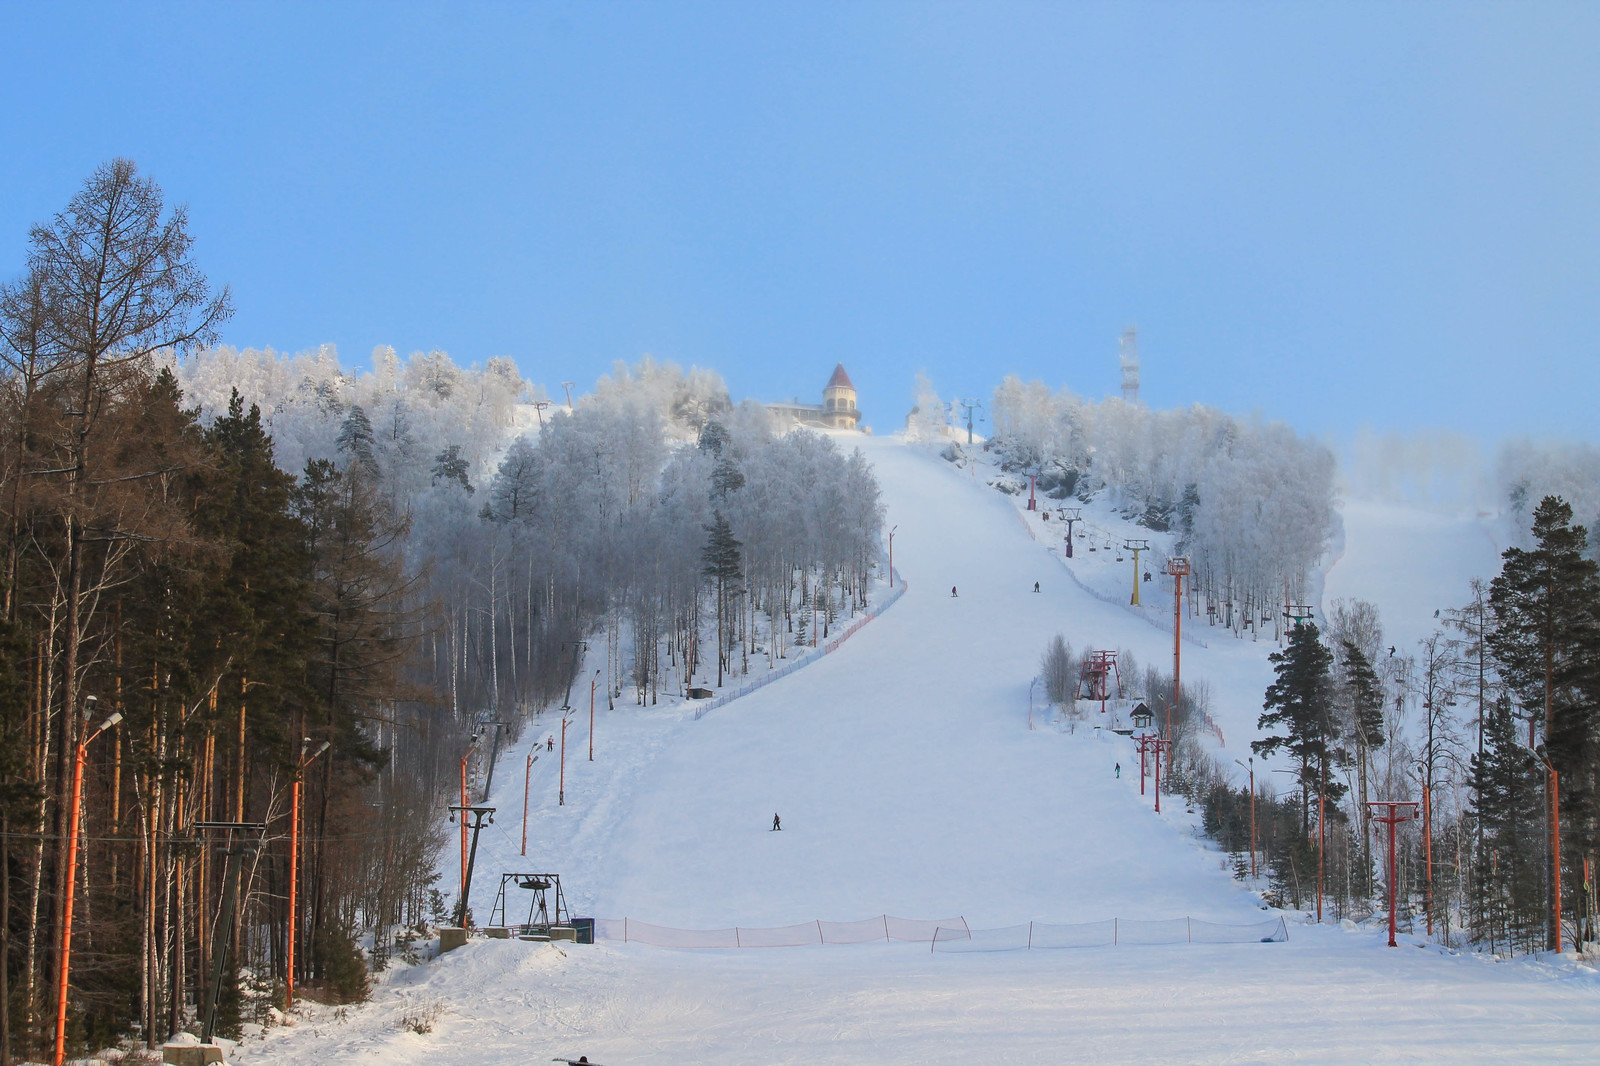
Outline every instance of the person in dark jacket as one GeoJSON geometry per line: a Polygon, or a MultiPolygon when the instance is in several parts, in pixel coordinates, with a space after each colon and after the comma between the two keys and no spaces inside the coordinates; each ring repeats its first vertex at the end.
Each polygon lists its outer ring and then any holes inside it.
{"type": "Polygon", "coordinates": [[[773,823],[771,829],[773,831],[781,831],[781,821],[779,815],[775,812],[773,819],[773,823]]]}

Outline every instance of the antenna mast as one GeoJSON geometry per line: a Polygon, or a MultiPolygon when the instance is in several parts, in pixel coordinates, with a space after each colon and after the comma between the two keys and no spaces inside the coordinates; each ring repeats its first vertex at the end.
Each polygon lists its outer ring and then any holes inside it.
{"type": "Polygon", "coordinates": [[[1140,369],[1137,348],[1137,331],[1135,327],[1129,327],[1122,332],[1119,344],[1119,359],[1121,371],[1121,387],[1123,400],[1131,405],[1139,403],[1140,369]]]}

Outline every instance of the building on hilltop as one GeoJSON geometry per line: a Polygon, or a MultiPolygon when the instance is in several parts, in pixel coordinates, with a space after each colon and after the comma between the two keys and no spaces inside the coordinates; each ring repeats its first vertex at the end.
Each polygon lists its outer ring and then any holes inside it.
{"type": "Polygon", "coordinates": [[[803,404],[797,402],[768,404],[767,409],[776,417],[799,425],[827,428],[857,429],[860,417],[855,389],[841,362],[837,366],[823,390],[823,401],[821,405],[803,404]]]}

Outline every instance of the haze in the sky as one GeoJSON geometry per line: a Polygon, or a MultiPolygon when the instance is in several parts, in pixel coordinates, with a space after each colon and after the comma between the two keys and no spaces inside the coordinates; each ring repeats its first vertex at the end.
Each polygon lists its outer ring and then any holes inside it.
{"type": "Polygon", "coordinates": [[[1117,390],[1117,334],[1138,325],[1148,404],[1204,403],[1286,419],[1304,430],[1345,438],[1357,428],[1446,427],[1489,438],[1522,433],[1597,437],[1590,410],[1600,379],[1600,4],[1440,4],[114,4],[9,4],[0,50],[0,276],[21,272],[28,226],[62,207],[98,162],[125,154],[190,208],[199,262],[235,292],[227,343],[293,351],[333,342],[347,361],[363,364],[374,345],[447,350],[462,363],[508,354],[553,392],[644,354],[720,370],[736,397],[816,400],[835,362],[845,363],[879,432],[901,424],[920,368],[945,396],[986,396],[1007,372],[1097,397],[1117,390]]]}

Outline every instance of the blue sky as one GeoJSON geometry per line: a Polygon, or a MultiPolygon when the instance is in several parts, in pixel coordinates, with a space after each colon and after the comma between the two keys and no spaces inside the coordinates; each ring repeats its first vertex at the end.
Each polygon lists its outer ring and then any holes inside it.
{"type": "Polygon", "coordinates": [[[535,382],[592,381],[616,360],[651,355],[720,370],[736,397],[814,398],[837,360],[851,371],[870,423],[891,430],[910,406],[912,374],[924,369],[943,395],[985,396],[1006,372],[1097,396],[1115,391],[1117,334],[1138,324],[1149,404],[1203,403],[1285,419],[1309,432],[1345,437],[1359,425],[1600,438],[1592,414],[1600,362],[1600,4],[377,4],[36,4],[9,4],[0,64],[0,275],[20,272],[28,225],[59,209],[99,161],[129,155],[190,210],[201,265],[235,291],[228,343],[292,351],[334,342],[347,362],[364,363],[373,345],[446,350],[463,363],[509,354],[535,382]]]}

